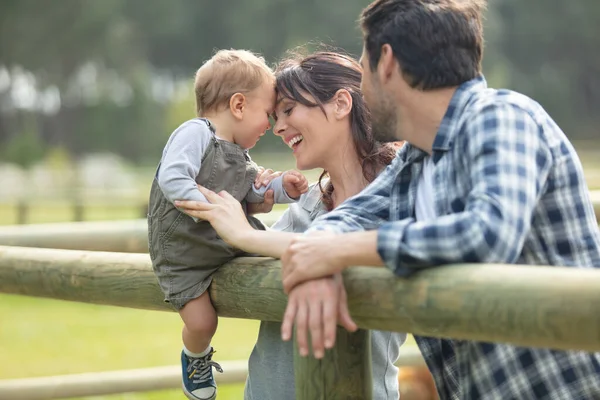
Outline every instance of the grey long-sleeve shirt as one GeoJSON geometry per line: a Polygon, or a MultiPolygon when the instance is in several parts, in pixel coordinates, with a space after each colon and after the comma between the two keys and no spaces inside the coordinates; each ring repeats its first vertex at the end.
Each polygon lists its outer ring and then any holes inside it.
{"type": "MultiPolygon", "coordinates": [[[[178,200],[191,200],[209,202],[206,198],[198,189],[195,179],[200,170],[202,157],[209,145],[213,134],[206,122],[199,118],[187,121],[174,131],[164,148],[157,177],[159,186],[166,198],[171,202],[178,200]]],[[[283,187],[283,175],[272,180],[267,186],[256,189],[254,185],[246,197],[247,202],[258,203],[263,202],[265,191],[274,189],[274,198],[276,203],[291,203],[295,201],[287,195],[283,187]]]]}

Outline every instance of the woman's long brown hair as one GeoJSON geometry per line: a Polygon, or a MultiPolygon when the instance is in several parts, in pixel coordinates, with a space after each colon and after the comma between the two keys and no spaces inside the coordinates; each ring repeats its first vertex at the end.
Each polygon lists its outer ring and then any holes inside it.
{"type": "MultiPolygon", "coordinates": [[[[370,113],[362,95],[360,88],[362,69],[359,63],[349,56],[341,53],[328,51],[319,51],[307,56],[293,55],[279,63],[276,72],[276,91],[282,96],[298,102],[308,107],[318,107],[325,113],[323,105],[331,100],[337,91],[341,89],[347,90],[352,98],[351,121],[352,140],[361,164],[364,178],[369,182],[373,181],[380,170],[391,162],[399,145],[388,143],[382,143],[375,140],[371,130],[370,113]],[[308,100],[302,93],[309,94],[315,101],[308,100]]],[[[330,181],[323,188],[322,179],[327,176],[328,172],[324,170],[319,179],[319,185],[322,195],[322,200],[328,211],[333,210],[333,201],[332,196],[334,189],[330,181]]]]}

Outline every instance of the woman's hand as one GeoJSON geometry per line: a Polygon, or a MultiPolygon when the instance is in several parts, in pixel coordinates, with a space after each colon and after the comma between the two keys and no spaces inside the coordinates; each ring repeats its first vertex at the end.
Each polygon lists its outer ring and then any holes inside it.
{"type": "Polygon", "coordinates": [[[316,359],[323,358],[325,350],[333,347],[336,339],[336,328],[338,322],[350,332],[356,331],[357,327],[350,315],[347,305],[347,296],[340,274],[334,276],[317,279],[302,283],[294,287],[289,294],[288,302],[281,327],[282,339],[286,341],[292,339],[292,330],[295,325],[299,354],[306,357],[309,353],[308,336],[310,332],[313,353],[316,359]]]}
{"type": "Polygon", "coordinates": [[[198,185],[199,190],[207,199],[211,204],[197,201],[175,201],[175,206],[188,215],[207,221],[211,224],[217,233],[224,241],[233,246],[236,246],[240,236],[249,231],[253,231],[253,229],[249,224],[240,204],[235,198],[225,191],[223,191],[217,194],[207,189],[202,186],[198,185]]]}

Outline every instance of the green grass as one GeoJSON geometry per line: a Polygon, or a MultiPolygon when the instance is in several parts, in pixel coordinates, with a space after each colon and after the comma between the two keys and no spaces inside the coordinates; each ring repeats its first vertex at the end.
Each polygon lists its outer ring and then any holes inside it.
{"type": "MultiPolygon", "coordinates": [[[[181,348],[181,321],[177,313],[139,310],[9,295],[0,295],[0,375],[0,379],[4,379],[140,368],[178,364],[181,348]]],[[[247,359],[256,338],[258,321],[221,318],[213,344],[217,350],[217,361],[247,359]]],[[[160,392],[93,397],[99,399],[145,400],[150,399],[182,399],[179,389],[160,392]]],[[[220,386],[219,400],[242,399],[243,384],[220,386]]]]}
{"type": "MultiPolygon", "coordinates": [[[[118,205],[106,203],[108,204],[85,204],[84,210],[83,219],[87,221],[94,221],[142,218],[143,213],[142,208],[142,204],[120,204],[118,205]]],[[[73,205],[63,202],[53,202],[49,203],[33,202],[28,206],[27,223],[41,223],[66,222],[74,220],[74,212],[73,205]]],[[[2,203],[0,206],[0,225],[9,225],[17,223],[17,203],[2,203]]]]}

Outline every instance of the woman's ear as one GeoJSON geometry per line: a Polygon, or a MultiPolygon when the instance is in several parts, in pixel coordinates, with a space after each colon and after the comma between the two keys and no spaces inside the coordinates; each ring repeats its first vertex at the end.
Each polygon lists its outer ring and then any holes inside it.
{"type": "Polygon", "coordinates": [[[348,90],[344,89],[339,89],[334,96],[335,112],[336,118],[341,119],[345,118],[346,116],[350,114],[353,104],[352,97],[348,90]]]}
{"type": "Polygon", "coordinates": [[[243,113],[246,107],[247,103],[246,97],[241,93],[235,93],[230,97],[229,104],[229,108],[231,113],[235,119],[242,120],[243,118],[243,113]]]}

